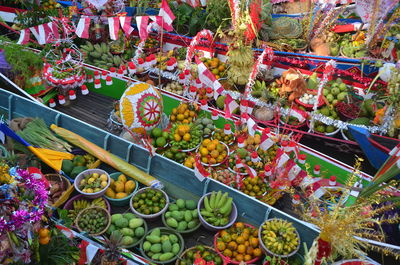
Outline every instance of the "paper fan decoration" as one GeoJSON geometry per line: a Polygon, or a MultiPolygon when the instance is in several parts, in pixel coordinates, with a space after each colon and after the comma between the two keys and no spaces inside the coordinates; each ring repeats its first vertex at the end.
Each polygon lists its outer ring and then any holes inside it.
{"type": "Polygon", "coordinates": [[[133,84],[127,88],[120,100],[120,112],[123,125],[133,132],[140,133],[144,133],[156,127],[160,122],[163,111],[163,104],[161,96],[157,89],[152,85],[145,83],[139,83],[137,84],[133,84]]]}

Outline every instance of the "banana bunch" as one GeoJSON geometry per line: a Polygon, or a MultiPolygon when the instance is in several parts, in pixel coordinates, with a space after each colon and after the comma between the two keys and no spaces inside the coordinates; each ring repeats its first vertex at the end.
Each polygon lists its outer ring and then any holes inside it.
{"type": "Polygon", "coordinates": [[[252,96],[258,98],[262,96],[262,92],[267,88],[266,84],[264,80],[260,81],[261,80],[256,80],[252,89],[252,96]]]}
{"type": "Polygon", "coordinates": [[[110,47],[105,43],[97,44],[93,44],[88,41],[85,45],[81,45],[80,48],[83,53],[84,57],[86,63],[91,64],[100,68],[105,69],[109,69],[110,67],[114,67],[118,68],[125,61],[118,55],[113,55],[110,50],[110,47]]]}
{"type": "Polygon", "coordinates": [[[268,250],[275,254],[282,255],[287,255],[296,250],[300,242],[298,234],[295,228],[292,223],[282,219],[272,219],[266,221],[262,226],[262,239],[264,244],[268,250]]]}
{"type": "Polygon", "coordinates": [[[102,197],[94,199],[92,202],[82,199],[73,201],[73,209],[69,210],[68,215],[68,217],[74,220],[81,211],[89,207],[96,206],[100,207],[105,209],[107,207],[106,204],[106,203],[102,197]]]}
{"type": "Polygon", "coordinates": [[[248,45],[243,47],[235,48],[231,48],[228,52],[228,62],[230,65],[227,75],[229,82],[240,85],[245,85],[248,81],[248,79],[254,63],[254,57],[253,50],[248,45]]]}
{"type": "Polygon", "coordinates": [[[214,226],[221,227],[227,225],[229,222],[229,217],[232,210],[233,198],[229,197],[226,191],[223,195],[221,191],[216,192],[212,191],[209,199],[207,195],[204,199],[204,207],[200,212],[203,218],[210,224],[214,226]]]}

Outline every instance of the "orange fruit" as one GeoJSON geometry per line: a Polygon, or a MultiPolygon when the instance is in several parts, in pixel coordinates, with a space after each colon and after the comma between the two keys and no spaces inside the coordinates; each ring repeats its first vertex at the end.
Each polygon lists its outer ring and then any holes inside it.
{"type": "Polygon", "coordinates": [[[209,159],[210,163],[211,164],[216,164],[217,162],[215,158],[211,158],[209,159]]]}
{"type": "Polygon", "coordinates": [[[232,253],[233,254],[231,250],[227,248],[227,250],[226,248],[223,252],[223,255],[227,257],[232,257],[232,253]]]}
{"type": "Polygon", "coordinates": [[[189,112],[187,109],[184,113],[184,117],[187,118],[189,117],[189,112]]]}
{"type": "Polygon", "coordinates": [[[245,241],[244,244],[246,247],[250,246],[250,245],[249,241],[245,241]]]}
{"type": "Polygon", "coordinates": [[[252,260],[252,256],[247,254],[244,256],[244,261],[248,261],[252,260]]]}
{"type": "Polygon", "coordinates": [[[230,237],[229,233],[223,233],[225,234],[221,237],[223,242],[227,243],[231,241],[231,235],[230,237]]]}
{"type": "Polygon", "coordinates": [[[182,122],[182,123],[187,124],[189,124],[189,120],[188,119],[184,119],[182,122]]]}
{"type": "Polygon", "coordinates": [[[202,143],[203,146],[207,146],[211,141],[210,139],[204,139],[202,143]]]}
{"type": "Polygon", "coordinates": [[[170,120],[172,121],[176,121],[176,116],[175,115],[171,115],[170,120]]]}
{"type": "Polygon", "coordinates": [[[258,238],[254,237],[253,237],[249,239],[250,241],[250,245],[253,247],[257,247],[259,244],[258,238]]]}
{"type": "Polygon", "coordinates": [[[210,154],[212,158],[218,158],[219,154],[220,153],[216,150],[212,150],[210,154]]]}
{"type": "Polygon", "coordinates": [[[177,109],[175,108],[172,109],[172,114],[175,115],[177,114],[177,109]]]}
{"type": "Polygon", "coordinates": [[[217,249],[220,251],[224,251],[226,248],[226,246],[224,242],[220,241],[217,243],[217,249]]]}
{"type": "Polygon", "coordinates": [[[253,236],[258,238],[258,229],[255,229],[252,234],[253,236]]]}
{"type": "Polygon", "coordinates": [[[207,156],[208,154],[209,153],[207,148],[204,147],[200,149],[200,152],[202,156],[207,156]]]}
{"type": "Polygon", "coordinates": [[[190,111],[189,114],[190,117],[195,117],[195,112],[194,111],[190,111]]]}
{"type": "Polygon", "coordinates": [[[121,181],[116,181],[114,184],[115,191],[116,193],[123,192],[124,192],[125,188],[125,184],[121,181]]]}
{"type": "Polygon", "coordinates": [[[190,141],[191,137],[192,136],[188,133],[186,133],[185,135],[184,133],[183,140],[188,141],[190,141]]]}
{"type": "Polygon", "coordinates": [[[203,163],[208,164],[208,158],[206,157],[202,157],[201,160],[203,163]]]}
{"type": "Polygon", "coordinates": [[[220,233],[220,235],[221,238],[225,235],[229,233],[225,230],[222,230],[220,233]]]}
{"type": "Polygon", "coordinates": [[[262,254],[262,252],[260,248],[255,248],[253,251],[253,256],[258,257],[260,257],[262,254]]]}
{"type": "Polygon", "coordinates": [[[212,143],[211,143],[207,145],[207,149],[210,151],[212,151],[216,149],[216,145],[212,143]]]}
{"type": "Polygon", "coordinates": [[[246,252],[246,246],[244,244],[240,244],[239,246],[238,244],[237,251],[237,252],[242,254],[246,252]]]}
{"type": "Polygon", "coordinates": [[[174,139],[177,143],[178,142],[182,140],[180,135],[178,134],[174,134],[174,139]]]}
{"type": "Polygon", "coordinates": [[[253,254],[254,248],[250,246],[246,248],[246,254],[251,255],[253,254]]]}
{"type": "Polygon", "coordinates": [[[40,237],[39,242],[41,245],[47,245],[49,243],[50,239],[50,237],[48,236],[44,237],[40,237]]]}
{"type": "Polygon", "coordinates": [[[42,237],[46,237],[48,236],[50,232],[49,229],[45,228],[41,228],[40,230],[39,228],[39,236],[42,237]]]}
{"type": "Polygon", "coordinates": [[[242,244],[246,241],[245,240],[243,236],[238,236],[236,240],[236,241],[238,244],[242,244]]]}
{"type": "Polygon", "coordinates": [[[179,121],[183,121],[185,117],[184,116],[184,115],[180,113],[180,114],[177,115],[177,120],[179,121]]]}
{"type": "Polygon", "coordinates": [[[249,239],[249,233],[248,232],[244,232],[240,235],[244,238],[245,241],[249,239]]]}
{"type": "Polygon", "coordinates": [[[177,131],[180,136],[184,136],[186,132],[185,128],[183,126],[179,126],[177,131]]]}
{"type": "Polygon", "coordinates": [[[239,262],[240,262],[244,260],[244,256],[241,254],[239,254],[235,256],[235,260],[239,262]]]}
{"type": "Polygon", "coordinates": [[[228,243],[227,248],[229,248],[231,250],[236,250],[237,248],[238,247],[236,242],[232,241],[228,243]]]}
{"type": "Polygon", "coordinates": [[[237,251],[233,251],[232,256],[235,257],[239,254],[237,251]]]}
{"type": "Polygon", "coordinates": [[[232,240],[236,241],[236,240],[238,236],[237,234],[232,234],[231,236],[232,240]]]}

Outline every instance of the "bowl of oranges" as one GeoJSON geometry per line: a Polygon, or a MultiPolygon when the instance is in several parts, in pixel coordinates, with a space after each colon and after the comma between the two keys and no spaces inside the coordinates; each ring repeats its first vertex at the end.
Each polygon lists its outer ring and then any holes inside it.
{"type": "Polygon", "coordinates": [[[228,157],[229,153],[229,147],[224,143],[215,139],[213,140],[206,138],[208,139],[204,139],[198,148],[197,151],[200,155],[201,163],[206,166],[210,166],[215,167],[220,165],[224,163],[228,157]]]}
{"type": "Polygon", "coordinates": [[[252,264],[256,262],[260,259],[263,254],[262,250],[259,245],[258,233],[258,229],[251,225],[241,222],[236,222],[229,228],[223,230],[217,233],[214,238],[214,247],[218,254],[225,260],[230,264],[239,264],[244,261],[247,264],[252,264]]]}
{"type": "Polygon", "coordinates": [[[96,198],[100,197],[104,195],[111,182],[109,174],[105,171],[100,169],[87,169],[78,174],[74,181],[74,186],[77,191],[82,194],[86,197],[91,198],[96,198]]]}
{"type": "Polygon", "coordinates": [[[134,193],[138,190],[138,182],[132,178],[128,177],[123,174],[119,172],[114,173],[110,174],[111,182],[105,193],[105,198],[109,201],[111,205],[118,206],[124,206],[129,204],[130,199],[134,193]]]}
{"type": "Polygon", "coordinates": [[[177,107],[172,109],[171,116],[170,114],[170,119],[171,123],[177,122],[178,123],[188,124],[194,121],[197,116],[196,110],[194,106],[191,105],[186,103],[182,103],[177,107]]]}

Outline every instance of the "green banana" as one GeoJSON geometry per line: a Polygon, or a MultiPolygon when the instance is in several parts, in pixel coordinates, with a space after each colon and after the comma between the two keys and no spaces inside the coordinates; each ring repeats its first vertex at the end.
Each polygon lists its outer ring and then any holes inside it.
{"type": "Polygon", "coordinates": [[[211,193],[210,200],[210,204],[209,204],[212,210],[213,209],[215,208],[215,201],[216,195],[214,191],[211,193]]]}
{"type": "Polygon", "coordinates": [[[220,208],[225,204],[228,197],[228,192],[225,192],[220,199],[217,204],[216,208],[220,208]]]}
{"type": "Polygon", "coordinates": [[[224,205],[220,208],[219,212],[223,215],[229,215],[232,209],[232,205],[233,199],[230,197],[229,197],[224,205]]]}
{"type": "Polygon", "coordinates": [[[222,196],[222,192],[220,191],[218,191],[215,199],[214,208],[218,208],[218,205],[220,201],[222,196]]]}
{"type": "Polygon", "coordinates": [[[94,51],[94,47],[92,43],[88,42],[86,44],[89,50],[90,51],[94,51]]]}
{"type": "Polygon", "coordinates": [[[202,209],[204,210],[200,210],[202,211],[200,212],[203,217],[213,217],[214,216],[211,212],[207,212],[209,211],[202,209]]]}
{"type": "Polygon", "coordinates": [[[101,58],[101,53],[94,51],[90,53],[90,57],[91,56],[95,58],[101,58]]]}
{"type": "Polygon", "coordinates": [[[210,204],[207,196],[205,196],[204,203],[204,204],[206,211],[211,212],[214,210],[210,207],[210,204]]]}
{"type": "Polygon", "coordinates": [[[99,44],[95,44],[94,46],[94,50],[101,54],[103,53],[100,45],[99,44]]]}

